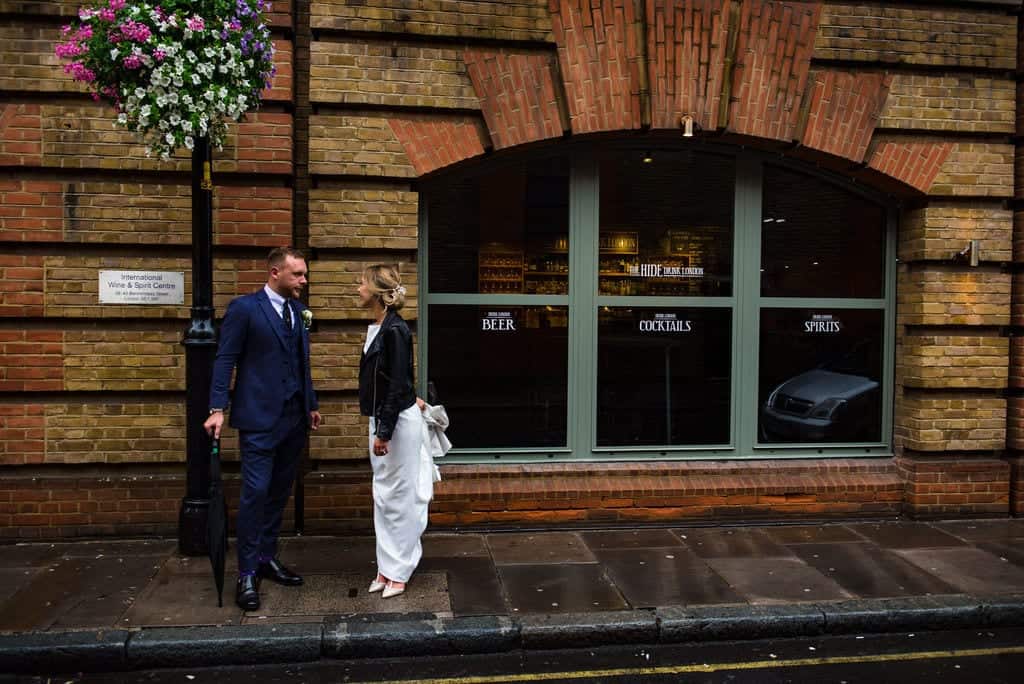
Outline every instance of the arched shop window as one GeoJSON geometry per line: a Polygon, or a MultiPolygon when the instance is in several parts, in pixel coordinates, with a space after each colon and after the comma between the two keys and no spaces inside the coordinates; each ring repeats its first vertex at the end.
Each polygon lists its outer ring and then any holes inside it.
{"type": "Polygon", "coordinates": [[[454,460],[620,460],[891,454],[893,306],[895,211],[881,199],[847,182],[760,154],[693,145],[648,149],[606,143],[598,146],[573,146],[484,163],[466,171],[442,174],[421,183],[421,245],[420,378],[449,409],[454,460]]]}

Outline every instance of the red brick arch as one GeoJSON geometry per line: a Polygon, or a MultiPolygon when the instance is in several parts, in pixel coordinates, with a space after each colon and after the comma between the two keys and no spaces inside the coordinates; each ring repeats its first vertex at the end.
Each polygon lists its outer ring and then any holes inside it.
{"type": "Polygon", "coordinates": [[[679,129],[682,115],[691,115],[703,132],[738,137],[754,145],[798,151],[799,156],[910,192],[928,192],[953,146],[947,143],[903,141],[872,141],[889,92],[892,76],[880,71],[853,71],[811,64],[822,3],[791,0],[549,0],[555,50],[476,47],[464,52],[467,73],[479,98],[480,115],[392,119],[391,126],[419,176],[494,150],[563,137],[622,131],[679,129]]]}

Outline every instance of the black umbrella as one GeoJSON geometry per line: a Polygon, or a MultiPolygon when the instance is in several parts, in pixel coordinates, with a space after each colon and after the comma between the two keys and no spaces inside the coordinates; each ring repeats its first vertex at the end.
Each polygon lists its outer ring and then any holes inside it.
{"type": "Polygon", "coordinates": [[[218,607],[223,607],[222,598],[224,583],[225,560],[227,548],[227,507],[223,491],[222,483],[220,453],[220,442],[217,438],[212,440],[210,463],[210,476],[209,503],[207,527],[207,543],[211,565],[218,594],[218,607]]]}

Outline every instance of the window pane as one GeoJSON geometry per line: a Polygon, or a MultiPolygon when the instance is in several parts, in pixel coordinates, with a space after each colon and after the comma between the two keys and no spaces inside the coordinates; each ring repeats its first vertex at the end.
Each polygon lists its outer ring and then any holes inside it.
{"type": "Polygon", "coordinates": [[[703,153],[655,151],[648,153],[621,151],[604,156],[600,164],[599,294],[611,295],[730,296],[732,289],[733,201],[735,173],[733,159],[703,153]]]}
{"type": "Polygon", "coordinates": [[[599,315],[597,425],[597,445],[602,446],[727,444],[730,440],[731,311],[726,309],[628,308],[602,307],[599,315]]]}
{"type": "Polygon", "coordinates": [[[773,166],[765,166],[763,193],[761,285],[762,296],[789,297],[809,297],[880,298],[884,296],[884,257],[886,226],[886,214],[881,206],[816,178],[773,166]]]}
{"type": "Polygon", "coordinates": [[[440,401],[444,404],[451,419],[447,433],[456,448],[555,447],[567,445],[567,307],[512,307],[444,306],[429,307],[428,371],[440,401]]]}
{"type": "Polygon", "coordinates": [[[883,312],[879,310],[765,309],[761,313],[760,349],[759,434],[761,443],[881,442],[881,395],[883,312]]]}
{"type": "Polygon", "coordinates": [[[473,178],[457,180],[449,179],[425,190],[428,212],[429,287],[431,292],[458,293],[531,293],[564,294],[568,292],[568,224],[569,166],[565,157],[553,157],[498,168],[473,178]]]}

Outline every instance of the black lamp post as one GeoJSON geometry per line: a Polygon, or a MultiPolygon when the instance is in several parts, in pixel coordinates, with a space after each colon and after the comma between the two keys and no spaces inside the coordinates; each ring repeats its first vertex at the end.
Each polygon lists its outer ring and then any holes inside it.
{"type": "Polygon", "coordinates": [[[207,555],[206,526],[209,505],[209,464],[211,441],[202,426],[208,414],[208,401],[217,342],[213,318],[212,213],[211,147],[208,136],[196,140],[192,155],[192,298],[190,322],[183,336],[186,361],[186,433],[187,467],[186,494],[181,503],[178,532],[179,550],[183,555],[207,555]]]}

